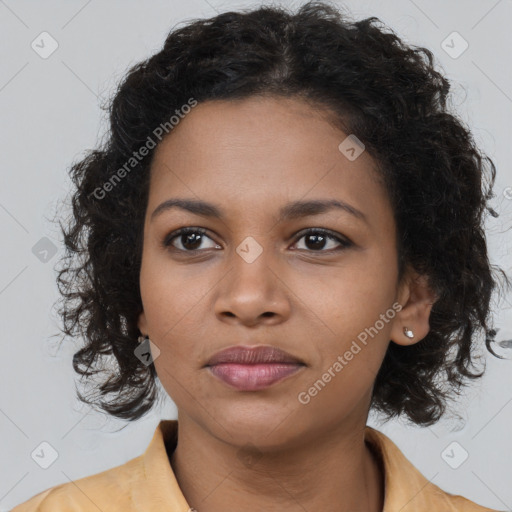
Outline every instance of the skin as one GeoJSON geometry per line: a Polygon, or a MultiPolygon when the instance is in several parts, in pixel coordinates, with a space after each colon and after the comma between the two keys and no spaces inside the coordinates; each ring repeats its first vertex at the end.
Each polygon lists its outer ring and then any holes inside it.
{"type": "Polygon", "coordinates": [[[143,309],[138,327],[162,351],[154,362],[161,383],[178,408],[178,445],[170,461],[186,500],[199,512],[243,511],[382,511],[384,495],[383,472],[363,438],[375,378],[390,342],[408,346],[427,336],[429,315],[434,299],[425,279],[410,271],[398,282],[395,221],[387,193],[376,179],[375,163],[366,151],[352,162],[337,149],[347,135],[329,123],[324,112],[299,99],[259,98],[198,104],[157,147],[152,164],[140,279],[143,309]],[[274,345],[301,359],[306,364],[299,372],[261,391],[238,391],[216,378],[204,366],[211,356],[222,349],[235,345],[274,345]],[[297,401],[298,394],[309,389],[365,329],[372,325],[397,302],[403,307],[307,405],[297,401]],[[292,200],[339,199],[365,213],[367,223],[341,210],[330,210],[319,215],[276,221],[279,209],[292,200]],[[171,198],[199,199],[218,204],[225,216],[222,221],[173,208],[151,217],[158,205],[171,198]],[[184,226],[206,228],[207,234],[195,246],[179,235],[167,248],[161,244],[169,234],[184,226]],[[353,245],[345,248],[333,238],[316,245],[310,236],[296,233],[306,228],[326,228],[351,241],[353,245]],[[257,241],[263,252],[250,264],[235,251],[248,236],[257,241]],[[403,334],[406,325],[416,336],[411,340],[403,334]]]}

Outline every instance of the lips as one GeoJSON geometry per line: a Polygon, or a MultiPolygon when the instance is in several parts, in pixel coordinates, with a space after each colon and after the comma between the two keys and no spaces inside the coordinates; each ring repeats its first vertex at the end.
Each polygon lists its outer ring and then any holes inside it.
{"type": "Polygon", "coordinates": [[[241,391],[257,391],[268,387],[296,373],[306,366],[300,359],[276,347],[268,346],[249,347],[245,346],[234,346],[217,353],[209,360],[206,366],[211,374],[231,387],[241,391]]]}
{"type": "Polygon", "coordinates": [[[261,346],[251,347],[239,345],[239,346],[230,347],[217,353],[208,361],[207,366],[212,366],[224,363],[249,364],[281,363],[298,364],[305,364],[301,360],[282,350],[276,347],[270,346],[261,346]]]}

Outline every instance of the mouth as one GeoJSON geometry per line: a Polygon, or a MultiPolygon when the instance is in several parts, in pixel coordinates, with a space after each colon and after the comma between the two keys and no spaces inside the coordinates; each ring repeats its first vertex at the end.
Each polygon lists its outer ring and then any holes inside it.
{"type": "Polygon", "coordinates": [[[254,391],[264,389],[296,373],[307,366],[303,361],[276,347],[268,346],[261,346],[251,347],[238,345],[224,350],[214,355],[208,362],[206,366],[210,373],[231,387],[243,391],[254,391]]]}

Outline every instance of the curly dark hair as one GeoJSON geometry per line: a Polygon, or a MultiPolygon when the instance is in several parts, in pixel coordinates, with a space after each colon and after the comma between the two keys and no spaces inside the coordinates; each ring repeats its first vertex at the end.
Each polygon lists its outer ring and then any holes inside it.
{"type": "Polygon", "coordinates": [[[405,44],[376,17],[356,21],[329,3],[309,2],[294,12],[278,7],[261,7],[251,10],[223,13],[209,19],[194,20],[170,32],[161,51],[131,67],[106,106],[111,127],[106,141],[69,169],[73,183],[72,214],[66,227],[59,221],[66,249],[57,278],[64,335],[84,337],[85,345],[73,355],[74,371],[88,378],[104,370],[109,374],[95,388],[99,396],[87,397],[78,392],[80,400],[117,417],[132,421],[150,411],[157,395],[155,364],[145,365],[134,354],[140,332],[136,321],[142,309],[139,282],[143,233],[153,149],[113,184],[112,180],[165,121],[192,98],[198,102],[241,99],[257,95],[299,98],[327,111],[343,132],[356,135],[379,165],[379,174],[391,199],[397,228],[400,279],[409,267],[426,276],[438,298],[430,313],[430,332],[423,340],[406,347],[391,342],[374,384],[371,407],[389,419],[402,415],[418,425],[433,425],[446,411],[447,400],[459,395],[461,386],[485,373],[473,373],[478,332],[482,330],[486,348],[498,358],[492,347],[497,332],[490,324],[490,301],[501,276],[509,287],[508,277],[500,268],[490,265],[483,226],[486,210],[494,217],[498,215],[489,205],[496,172],[494,163],[476,147],[469,129],[446,106],[450,82],[434,68],[432,52],[425,48],[405,44]],[[99,363],[107,355],[116,367],[99,363]],[[104,399],[110,392],[118,395],[109,401],[104,399]]]}

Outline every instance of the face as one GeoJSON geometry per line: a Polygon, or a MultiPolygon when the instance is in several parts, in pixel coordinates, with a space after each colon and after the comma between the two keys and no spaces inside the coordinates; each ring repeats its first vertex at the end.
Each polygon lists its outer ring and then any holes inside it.
{"type": "Polygon", "coordinates": [[[403,308],[411,295],[410,288],[398,283],[395,225],[391,205],[382,185],[376,180],[375,163],[365,150],[356,158],[349,159],[337,148],[348,136],[331,125],[320,111],[297,99],[253,98],[228,102],[205,102],[195,107],[158,146],[152,164],[140,279],[143,310],[137,325],[161,351],[154,361],[161,383],[178,408],[180,420],[186,418],[228,443],[258,442],[260,446],[285,446],[338,429],[350,430],[366,422],[373,384],[391,338],[409,344],[402,332],[404,316],[420,330],[418,310],[403,308]],[[304,364],[273,384],[258,390],[237,389],[214,374],[206,365],[214,354],[233,345],[270,345],[286,351],[304,364]],[[211,211],[159,206],[171,199],[199,200],[214,205],[221,217],[211,215],[211,211]],[[336,201],[348,207],[285,209],[291,202],[336,201]],[[181,228],[191,228],[192,234],[175,234],[181,228]]]}

